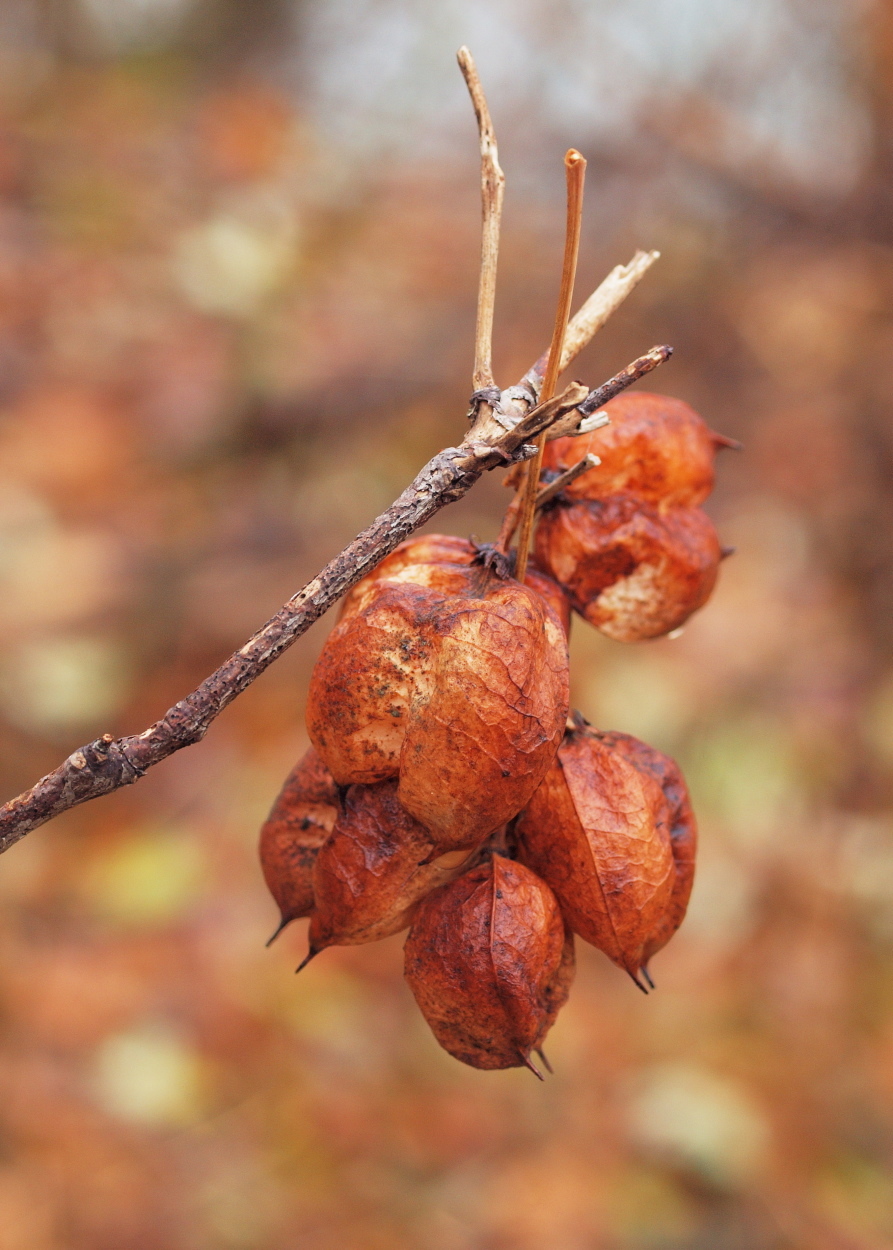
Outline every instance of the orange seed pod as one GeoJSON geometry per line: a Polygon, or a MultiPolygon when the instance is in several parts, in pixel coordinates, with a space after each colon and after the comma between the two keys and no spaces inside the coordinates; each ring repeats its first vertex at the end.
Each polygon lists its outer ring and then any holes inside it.
{"type": "Polygon", "coordinates": [[[602,499],[614,493],[632,494],[662,509],[677,506],[698,506],[708,497],[714,485],[714,460],[718,448],[732,442],[712,433],[697,412],[685,402],[672,397],[640,391],[630,391],[616,397],[603,408],[611,424],[585,435],[556,439],[547,443],[543,465],[561,473],[592,452],[602,461],[566,487],[563,493],[570,499],[602,499]]]}
{"type": "Polygon", "coordinates": [[[678,765],[670,757],[630,735],[614,731],[594,731],[596,737],[610,749],[620,752],[635,765],[652,776],[660,784],[668,804],[668,823],[674,866],[674,883],[668,907],[662,920],[645,946],[643,961],[645,968],[652,956],[664,947],[682,923],[686,913],[694,879],[697,844],[697,825],[686,784],[678,765]]]}
{"type": "Polygon", "coordinates": [[[520,863],[496,855],[432,894],[418,907],[405,947],[405,974],[413,994],[441,1046],[459,1060],[476,1068],[497,1069],[526,1066],[537,1072],[529,1057],[541,1044],[567,994],[573,974],[573,951],[555,897],[543,881],[520,863]]]}
{"type": "Polygon", "coordinates": [[[477,844],[518,812],[540,782],[560,742],[568,704],[567,644],[563,628],[552,609],[535,591],[480,566],[455,571],[470,580],[467,596],[445,596],[411,582],[383,581],[334,629],[313,672],[308,699],[307,724],[312,741],[339,784],[369,784],[399,775],[399,798],[405,809],[433,833],[436,853],[477,844]]]}
{"type": "Polygon", "coordinates": [[[519,858],[548,883],[557,896],[564,915],[574,932],[600,949],[637,980],[652,938],[660,927],[669,908],[675,876],[668,824],[668,803],[658,782],[604,742],[582,721],[569,731],[547,776],[515,824],[519,858]]]}
{"type": "Polygon", "coordinates": [[[708,598],[715,583],[722,552],[713,524],[701,509],[677,507],[661,513],[630,495],[615,495],[596,502],[560,503],[545,510],[537,529],[536,552],[540,565],[568,591],[575,609],[602,632],[618,641],[631,642],[661,636],[681,626],[708,598]]]}

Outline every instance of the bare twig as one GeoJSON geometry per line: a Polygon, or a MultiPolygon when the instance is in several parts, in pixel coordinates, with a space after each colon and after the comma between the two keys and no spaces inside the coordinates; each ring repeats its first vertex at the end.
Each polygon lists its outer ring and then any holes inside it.
{"type": "Polygon", "coordinates": [[[480,138],[481,170],[482,228],[481,258],[476,327],[473,384],[475,392],[490,390],[495,386],[492,369],[492,341],[500,228],[505,181],[498,159],[497,143],[487,103],[472,55],[464,45],[457,53],[457,59],[467,85],[476,116],[480,138]]]}
{"type": "Polygon", "coordinates": [[[553,499],[563,490],[574,481],[592,468],[598,466],[601,462],[597,455],[589,453],[577,463],[562,473],[537,493],[534,507],[538,510],[553,499]]]}
{"type": "MultiPolygon", "coordinates": [[[[579,250],[586,162],[582,155],[574,149],[570,149],[565,156],[567,188],[567,221],[561,283],[554,327],[541,394],[542,399],[548,400],[553,394],[558,378],[569,317],[579,250]]],[[[546,437],[545,433],[538,439],[536,455],[528,465],[520,514],[516,578],[523,582],[525,576],[539,480],[546,437]]]]}
{"type": "MultiPolygon", "coordinates": [[[[673,348],[667,345],[661,345],[653,348],[648,352],[634,361],[612,379],[591,391],[577,407],[578,411],[583,414],[584,419],[607,403],[628,386],[666,361],[673,354],[673,348]]],[[[577,433],[584,433],[595,427],[584,421],[579,422],[577,433]],[[582,429],[585,424],[588,429],[582,429]]]]}
{"type": "MultiPolygon", "coordinates": [[[[560,372],[566,369],[638,284],[660,255],[658,251],[643,252],[639,250],[627,265],[618,265],[608,275],[572,318],[568,326],[561,358],[560,372]]],[[[548,355],[546,351],[525,376],[525,381],[531,384],[538,390],[547,367],[548,355]]]]}

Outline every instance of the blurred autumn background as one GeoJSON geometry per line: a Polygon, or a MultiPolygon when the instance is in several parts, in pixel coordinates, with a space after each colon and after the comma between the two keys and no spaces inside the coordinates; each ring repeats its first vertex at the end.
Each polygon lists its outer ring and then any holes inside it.
{"type": "MultiPolygon", "coordinates": [[[[646,999],[597,951],[581,948],[577,986],[549,1041],[555,1078],[467,1070],[438,1049],[401,979],[401,939],[327,952],[296,979],[304,922],[265,951],[277,915],[256,866],[256,829],[305,741],[302,700],[330,619],[315,627],[193,747],[140,782],[35,832],[0,861],[0,1250],[876,1250],[893,1245],[893,424],[893,6],[868,0],[511,0],[1,0],[0,25],[0,756],[4,800],[100,732],[137,732],[196,684],[400,491],[428,456],[461,436],[470,384],[479,227],[477,133],[453,52],[467,41],[487,87],[508,183],[497,312],[496,367],[503,386],[513,382],[549,341],[564,225],[562,153],[573,143],[590,159],[579,300],[640,245],[663,257],[574,369],[594,385],[657,341],[677,349],[652,386],[691,401],[714,427],[745,442],[745,454],[724,453],[711,511],[734,555],[710,604],[677,639],[624,648],[577,622],[572,641],[575,704],[598,726],[632,731],[681,760],[703,825],[699,872],[688,922],[653,968],[659,989],[646,999]]],[[[491,539],[507,497],[495,474],[431,527],[491,539]]]]}

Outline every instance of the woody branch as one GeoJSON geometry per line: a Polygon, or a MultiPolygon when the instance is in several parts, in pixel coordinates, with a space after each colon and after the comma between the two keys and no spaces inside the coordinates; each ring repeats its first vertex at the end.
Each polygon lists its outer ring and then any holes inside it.
{"type": "MultiPolygon", "coordinates": [[[[529,459],[537,451],[532,440],[585,432],[599,421],[591,415],[622,390],[670,357],[671,347],[657,346],[593,391],[576,382],[543,403],[537,403],[546,365],[539,360],[518,384],[501,392],[492,380],[490,345],[503,180],[490,118],[471,55],[463,48],[458,57],[473,100],[481,136],[483,227],[482,259],[470,428],[459,446],[444,448],[427,463],[403,493],[212,674],[143,733],[115,738],[109,733],[79,748],[35,785],[0,808],[0,854],[33,830],[65,811],[137,781],[146,771],[181,749],[200,742],[217,716],[338,600],[402,542],[447,504],[460,500],[485,472],[529,459]]],[[[561,369],[567,366],[635,286],[659,254],[638,252],[628,266],[617,266],[569,323],[561,357],[561,369]]]]}

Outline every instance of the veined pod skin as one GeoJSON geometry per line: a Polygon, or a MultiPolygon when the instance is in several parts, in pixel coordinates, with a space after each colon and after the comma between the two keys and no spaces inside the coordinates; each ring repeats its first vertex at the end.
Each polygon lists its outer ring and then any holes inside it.
{"type": "Polygon", "coordinates": [[[459,1060],[476,1068],[495,1069],[528,1066],[537,1071],[529,1056],[540,1047],[568,993],[573,975],[573,946],[554,895],[547,885],[524,865],[496,854],[432,894],[419,906],[405,945],[405,975],[419,1006],[441,1046],[459,1060]]]}

